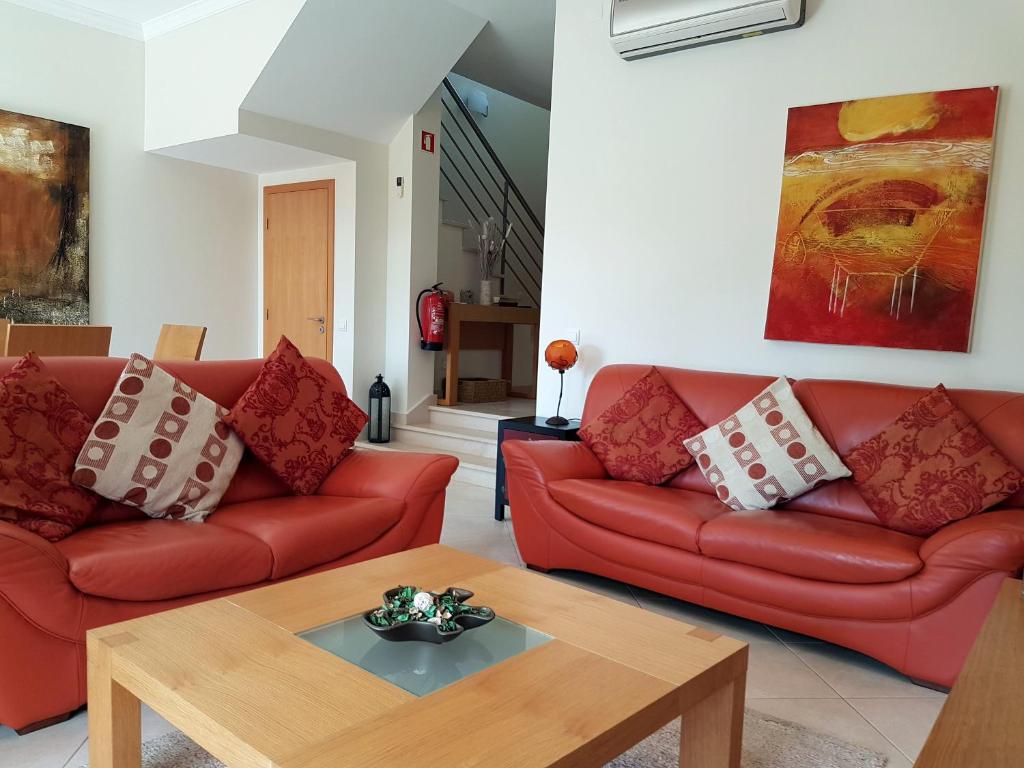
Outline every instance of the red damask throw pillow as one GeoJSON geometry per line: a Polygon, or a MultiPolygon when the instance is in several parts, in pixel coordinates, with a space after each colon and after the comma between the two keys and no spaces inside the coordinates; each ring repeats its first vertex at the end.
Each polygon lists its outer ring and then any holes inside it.
{"type": "Polygon", "coordinates": [[[346,395],[342,386],[327,379],[313,368],[290,341],[283,336],[276,349],[268,358],[256,379],[225,418],[253,453],[288,485],[296,494],[313,494],[331,471],[348,453],[368,420],[367,415],[346,395]]]}
{"type": "Polygon", "coordinates": [[[954,403],[941,384],[911,407],[890,426],[850,451],[844,458],[853,475],[853,481],[867,504],[887,527],[910,534],[928,536],[947,524],[979,513],[1013,495],[1024,483],[1021,472],[1006,459],[954,403]]]}
{"type": "Polygon", "coordinates": [[[74,485],[71,480],[75,460],[92,427],[92,420],[83,412],[64,388],[48,374],[44,365],[34,353],[28,353],[0,381],[0,519],[9,521],[50,541],[59,541],[83,526],[99,499],[95,494],[74,485]]]}
{"type": "Polygon", "coordinates": [[[704,426],[671,388],[657,369],[653,367],[648,373],[622,395],[620,399],[579,432],[580,438],[602,462],[611,476],[617,480],[636,481],[650,485],[661,485],[692,464],[693,460],[683,445],[683,441],[703,430],[704,426]]]}

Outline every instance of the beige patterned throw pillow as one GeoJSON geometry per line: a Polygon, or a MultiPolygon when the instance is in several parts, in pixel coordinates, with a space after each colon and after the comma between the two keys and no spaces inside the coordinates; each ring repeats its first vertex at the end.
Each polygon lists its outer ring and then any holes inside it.
{"type": "Polygon", "coordinates": [[[141,355],[133,354],[78,457],[73,481],[106,498],[140,508],[151,517],[201,521],[215,509],[235,473],[244,450],[242,442],[221,419],[228,411],[194,390],[141,355]]]}
{"type": "Polygon", "coordinates": [[[734,509],[766,509],[799,496],[831,480],[848,477],[851,473],[821,435],[797,399],[787,379],[781,377],[750,402],[718,424],[683,442],[722,502],[734,509]]]}

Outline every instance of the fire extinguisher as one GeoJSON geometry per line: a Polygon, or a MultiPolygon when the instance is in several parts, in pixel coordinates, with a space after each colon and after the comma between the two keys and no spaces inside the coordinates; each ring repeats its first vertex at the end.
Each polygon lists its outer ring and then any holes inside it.
{"type": "Polygon", "coordinates": [[[420,345],[421,350],[438,351],[443,350],[445,334],[445,326],[448,307],[454,298],[452,293],[439,289],[443,283],[437,283],[430,288],[421,291],[417,298],[416,305],[417,319],[421,338],[420,345]]]}

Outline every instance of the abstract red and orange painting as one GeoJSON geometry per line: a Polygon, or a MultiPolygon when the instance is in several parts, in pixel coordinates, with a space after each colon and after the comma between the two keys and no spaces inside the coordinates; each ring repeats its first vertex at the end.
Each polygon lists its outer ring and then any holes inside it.
{"type": "Polygon", "coordinates": [[[850,101],[790,109],[778,230],[765,333],[765,339],[966,352],[969,348],[993,148],[998,88],[987,87],[850,101]]]}

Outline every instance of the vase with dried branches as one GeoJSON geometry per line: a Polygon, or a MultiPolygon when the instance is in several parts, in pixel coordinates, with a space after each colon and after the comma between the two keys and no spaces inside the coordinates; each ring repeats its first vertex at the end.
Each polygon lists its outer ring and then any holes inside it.
{"type": "Polygon", "coordinates": [[[508,222],[507,226],[503,232],[493,216],[479,222],[474,221],[470,222],[477,241],[481,279],[479,304],[490,305],[492,301],[494,279],[502,277],[497,271],[500,258],[512,229],[512,222],[508,222]]]}

